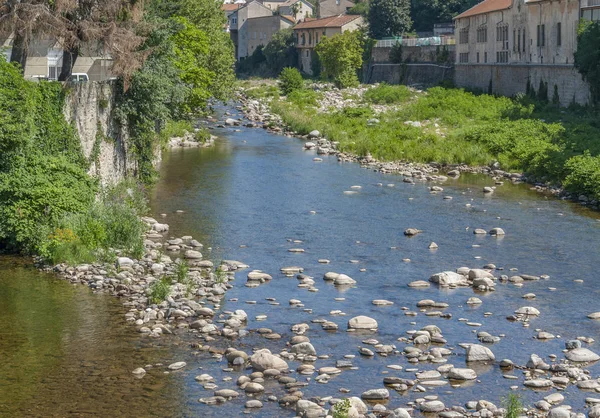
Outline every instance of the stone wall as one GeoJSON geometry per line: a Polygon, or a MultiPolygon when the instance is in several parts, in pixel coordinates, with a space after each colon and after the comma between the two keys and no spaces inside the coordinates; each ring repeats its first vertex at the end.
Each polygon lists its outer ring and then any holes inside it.
{"type": "Polygon", "coordinates": [[[455,82],[458,87],[463,87],[488,91],[491,79],[493,93],[511,97],[519,93],[525,93],[528,79],[532,87],[537,91],[541,80],[548,84],[548,94],[551,101],[554,91],[554,85],[557,86],[561,105],[566,106],[573,102],[580,104],[588,104],[590,97],[590,91],[589,86],[574,67],[569,65],[497,65],[473,64],[465,65],[457,64],[455,71],[455,82]]]}
{"type": "Polygon", "coordinates": [[[452,81],[454,77],[454,70],[453,66],[423,63],[423,64],[372,64],[367,75],[366,83],[375,83],[384,82],[390,84],[401,84],[424,87],[428,87],[437,85],[444,81],[452,81]]]}
{"type": "MultiPolygon", "coordinates": [[[[89,174],[98,177],[103,185],[113,184],[122,180],[126,177],[136,175],[137,167],[135,158],[130,155],[127,144],[128,136],[127,129],[117,123],[114,116],[115,96],[115,85],[112,81],[96,82],[80,83],[72,85],[65,101],[64,111],[65,117],[77,130],[85,157],[94,160],[90,166],[89,174]]],[[[160,164],[160,149],[156,155],[155,165],[160,164]]]]}
{"type": "MultiPolygon", "coordinates": [[[[451,64],[455,62],[455,55],[456,45],[448,45],[444,46],[402,46],[402,58],[403,62],[414,63],[446,63],[451,64]]],[[[371,59],[373,63],[389,63],[389,56],[392,49],[391,47],[374,47],[372,51],[371,59]]]]}

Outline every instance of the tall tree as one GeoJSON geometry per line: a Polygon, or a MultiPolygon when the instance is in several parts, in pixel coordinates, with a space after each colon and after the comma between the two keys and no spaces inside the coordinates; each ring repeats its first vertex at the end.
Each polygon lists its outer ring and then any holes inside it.
{"type": "Polygon", "coordinates": [[[577,49],[574,56],[575,62],[575,66],[582,75],[582,76],[590,85],[592,103],[600,104],[600,22],[594,22],[583,20],[580,24],[578,30],[577,49]]]}
{"type": "Polygon", "coordinates": [[[414,26],[417,31],[432,31],[434,24],[438,23],[451,22],[454,17],[480,2],[480,0],[412,0],[411,7],[411,16],[414,26]]]}
{"type": "Polygon", "coordinates": [[[410,0],[371,0],[368,14],[369,30],[370,38],[379,39],[386,37],[399,36],[411,29],[412,23],[410,15],[410,0]]]}

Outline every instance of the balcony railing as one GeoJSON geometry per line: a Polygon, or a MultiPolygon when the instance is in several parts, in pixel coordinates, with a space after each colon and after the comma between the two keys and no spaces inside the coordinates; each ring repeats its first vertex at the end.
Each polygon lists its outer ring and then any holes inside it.
{"type": "Polygon", "coordinates": [[[454,36],[437,36],[439,37],[419,38],[402,38],[388,39],[378,40],[375,47],[392,47],[398,43],[402,44],[402,46],[425,46],[448,45],[456,45],[456,40],[454,36]]]}

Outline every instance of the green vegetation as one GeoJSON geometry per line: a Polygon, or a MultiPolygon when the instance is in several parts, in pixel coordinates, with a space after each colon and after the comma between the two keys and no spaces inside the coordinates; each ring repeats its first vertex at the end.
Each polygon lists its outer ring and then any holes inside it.
{"type": "Polygon", "coordinates": [[[364,99],[371,103],[378,104],[390,104],[403,102],[408,99],[411,95],[410,89],[404,85],[389,85],[385,83],[370,89],[364,94],[364,99]]]}
{"type": "Polygon", "coordinates": [[[170,292],[170,284],[171,286],[170,280],[166,277],[162,277],[151,284],[150,291],[149,300],[151,304],[159,304],[163,302],[169,296],[170,292]]]}
{"type": "Polygon", "coordinates": [[[295,91],[300,90],[304,88],[304,81],[298,69],[290,67],[284,68],[279,77],[280,88],[283,94],[287,95],[295,91]]]}
{"type": "Polygon", "coordinates": [[[333,418],[348,418],[348,414],[350,409],[352,405],[348,399],[345,399],[341,401],[337,403],[336,403],[334,407],[333,418]]]}
{"type": "Polygon", "coordinates": [[[591,22],[583,19],[578,29],[577,50],[575,53],[575,65],[584,78],[590,85],[592,96],[592,101],[596,104],[600,103],[600,21],[591,22]]]}
{"type": "Polygon", "coordinates": [[[188,279],[189,267],[189,265],[187,261],[183,259],[179,259],[177,263],[176,262],[175,272],[176,278],[178,283],[186,283],[188,279]]]}
{"type": "Polygon", "coordinates": [[[341,88],[358,86],[359,82],[357,75],[357,71],[361,68],[363,60],[364,44],[363,33],[360,31],[347,31],[340,34],[336,34],[331,38],[324,36],[321,41],[315,48],[316,53],[318,54],[321,65],[321,74],[324,79],[328,79],[334,82],[337,86],[341,88]]]}
{"type": "Polygon", "coordinates": [[[434,161],[444,164],[467,164],[475,166],[489,166],[497,160],[505,171],[524,171],[531,179],[562,186],[568,191],[600,200],[600,144],[595,140],[600,134],[600,119],[596,110],[589,108],[561,109],[546,101],[535,101],[524,95],[515,99],[472,93],[457,89],[433,88],[424,94],[413,93],[404,86],[379,85],[364,93],[363,104],[358,107],[320,113],[309,100],[290,99],[272,101],[273,111],[281,116],[291,129],[304,135],[317,128],[328,140],[339,141],[339,150],[363,156],[369,153],[379,160],[400,160],[426,163],[434,161]],[[393,105],[388,111],[375,115],[370,107],[371,103],[393,105]],[[375,116],[381,123],[368,123],[375,116]]]}
{"type": "Polygon", "coordinates": [[[387,37],[400,36],[411,29],[412,23],[410,14],[411,0],[370,0],[370,5],[368,14],[369,32],[370,37],[374,39],[380,39],[387,37]]]}
{"type": "Polygon", "coordinates": [[[411,7],[411,15],[415,30],[420,31],[432,31],[435,23],[450,23],[454,17],[470,8],[480,2],[480,0],[413,0],[411,7]]]}
{"type": "Polygon", "coordinates": [[[509,393],[507,397],[502,400],[502,405],[506,410],[505,418],[518,418],[523,411],[523,405],[519,396],[513,393],[509,393]]]}
{"type": "Polygon", "coordinates": [[[277,76],[285,67],[296,67],[298,62],[298,55],[295,46],[295,37],[292,28],[285,28],[275,33],[269,43],[265,46],[259,45],[250,56],[238,63],[237,68],[237,74],[245,76],[251,76],[270,77],[277,76]]]}

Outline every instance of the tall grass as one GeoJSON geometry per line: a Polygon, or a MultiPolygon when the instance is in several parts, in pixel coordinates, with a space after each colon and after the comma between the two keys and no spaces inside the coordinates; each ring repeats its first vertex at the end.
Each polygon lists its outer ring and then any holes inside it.
{"type": "Polygon", "coordinates": [[[369,124],[368,120],[374,116],[369,107],[320,113],[305,100],[301,103],[297,100],[273,100],[272,108],[292,130],[304,135],[317,128],[330,141],[339,141],[339,150],[363,156],[369,153],[382,161],[401,160],[427,163],[433,161],[446,164],[488,165],[498,160],[504,170],[521,171],[538,180],[563,185],[568,191],[584,194],[600,201],[600,130],[600,116],[597,110],[589,108],[562,109],[524,97],[513,99],[482,94],[478,95],[458,89],[433,88],[415,98],[407,97],[405,87],[381,85],[366,92],[364,98],[366,104],[375,103],[398,104],[398,109],[378,115],[379,124],[369,124]],[[421,128],[405,125],[404,121],[418,121],[423,124],[421,128]]]}
{"type": "Polygon", "coordinates": [[[150,291],[149,300],[151,304],[159,304],[165,300],[169,296],[170,292],[170,281],[167,277],[162,277],[151,284],[150,291]]]}

